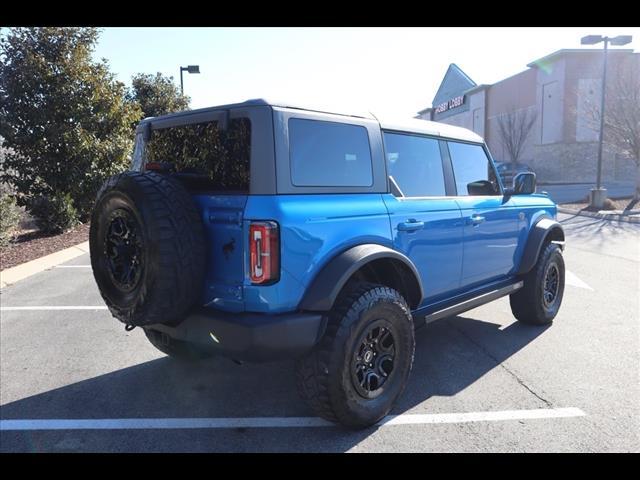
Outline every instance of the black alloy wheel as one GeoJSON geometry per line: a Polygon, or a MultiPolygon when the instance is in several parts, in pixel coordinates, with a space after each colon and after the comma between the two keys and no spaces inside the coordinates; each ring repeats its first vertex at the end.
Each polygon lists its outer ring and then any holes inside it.
{"type": "Polygon", "coordinates": [[[375,398],[383,391],[383,387],[393,372],[395,356],[396,352],[394,338],[390,326],[387,321],[380,319],[371,324],[358,341],[359,346],[354,350],[352,362],[352,381],[357,392],[364,398],[375,398]]]}
{"type": "Polygon", "coordinates": [[[140,226],[134,215],[130,211],[120,208],[112,212],[105,234],[104,245],[104,254],[109,275],[115,287],[124,292],[129,292],[136,288],[142,276],[144,268],[143,258],[144,254],[144,247],[142,231],[140,226]]]}

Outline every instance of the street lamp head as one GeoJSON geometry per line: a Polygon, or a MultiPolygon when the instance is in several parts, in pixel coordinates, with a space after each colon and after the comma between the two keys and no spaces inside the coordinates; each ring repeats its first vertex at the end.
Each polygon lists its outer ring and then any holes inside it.
{"type": "Polygon", "coordinates": [[[630,35],[621,35],[610,39],[610,43],[613,45],[622,46],[620,45],[625,45],[631,42],[632,40],[632,36],[630,35]]]}
{"type": "Polygon", "coordinates": [[[200,74],[199,65],[187,65],[189,66],[185,67],[180,66],[180,80],[181,92],[184,93],[183,78],[183,71],[186,71],[191,74],[200,74]]]}
{"type": "Polygon", "coordinates": [[[584,36],[581,40],[581,44],[584,45],[591,45],[596,44],[604,40],[604,37],[600,35],[587,35],[589,36],[584,36]]]}

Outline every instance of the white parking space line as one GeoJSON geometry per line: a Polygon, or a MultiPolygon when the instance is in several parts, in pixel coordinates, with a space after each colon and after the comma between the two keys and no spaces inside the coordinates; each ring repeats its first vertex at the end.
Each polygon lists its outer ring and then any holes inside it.
{"type": "Polygon", "coordinates": [[[91,268],[91,265],[57,265],[59,266],[55,266],[54,268],[91,268]]]}
{"type": "MultiPolygon", "coordinates": [[[[317,417],[246,417],[244,418],[137,418],[115,419],[18,419],[0,420],[0,431],[55,430],[122,430],[145,429],[219,429],[242,428],[287,428],[328,427],[336,425],[317,417]]],[[[499,421],[512,420],[529,420],[536,419],[578,417],[587,415],[579,408],[558,408],[552,409],[518,410],[443,414],[405,414],[386,417],[377,424],[381,426],[499,421]]]]}
{"type": "Polygon", "coordinates": [[[568,285],[593,291],[593,288],[580,279],[577,275],[570,271],[566,270],[565,273],[565,283],[568,285]]]}
{"type": "Polygon", "coordinates": [[[571,407],[569,408],[543,409],[525,410],[516,410],[485,412],[460,413],[446,414],[407,414],[395,416],[388,416],[378,424],[382,425],[428,424],[451,423],[484,422],[493,421],[518,420],[573,417],[586,416],[584,412],[578,408],[571,407]]]}
{"type": "Polygon", "coordinates": [[[106,310],[108,306],[101,306],[26,306],[4,307],[0,307],[0,311],[29,311],[66,310],[106,310]]]}

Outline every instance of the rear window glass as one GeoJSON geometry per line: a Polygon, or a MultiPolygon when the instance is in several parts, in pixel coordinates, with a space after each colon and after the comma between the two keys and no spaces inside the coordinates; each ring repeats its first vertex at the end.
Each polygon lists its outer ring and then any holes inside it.
{"type": "Polygon", "coordinates": [[[339,187],[343,186],[348,187],[369,186],[373,185],[371,154],[367,129],[361,126],[340,123],[291,118],[288,123],[291,172],[291,178],[293,186],[339,187]]]}
{"type": "Polygon", "coordinates": [[[221,130],[216,121],[171,127],[163,129],[153,130],[151,137],[145,147],[145,158],[147,163],[152,162],[170,163],[178,174],[188,174],[205,179],[208,187],[214,190],[249,192],[250,167],[251,124],[247,118],[231,119],[226,130],[221,130]]]}

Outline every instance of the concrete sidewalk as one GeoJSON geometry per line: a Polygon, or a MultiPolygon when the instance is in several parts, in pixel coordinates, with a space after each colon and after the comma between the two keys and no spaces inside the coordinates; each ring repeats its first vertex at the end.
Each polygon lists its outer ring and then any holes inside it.
{"type": "Polygon", "coordinates": [[[602,219],[606,220],[619,221],[631,223],[640,223],[640,210],[632,210],[626,213],[621,210],[601,210],[597,212],[569,209],[558,205],[558,212],[570,215],[602,219]]]}
{"type": "Polygon", "coordinates": [[[61,264],[84,254],[89,253],[89,242],[87,241],[76,245],[33,260],[1,271],[0,274],[0,288],[4,288],[30,276],[61,264]]]}
{"type": "MultiPolygon", "coordinates": [[[[595,183],[566,184],[548,184],[538,183],[537,190],[539,192],[546,191],[552,200],[558,204],[567,203],[579,202],[587,197],[591,189],[595,187],[595,183]]],[[[622,183],[618,182],[604,182],[603,185],[607,190],[607,196],[610,198],[632,197],[635,189],[635,183],[631,182],[622,183]]]]}

